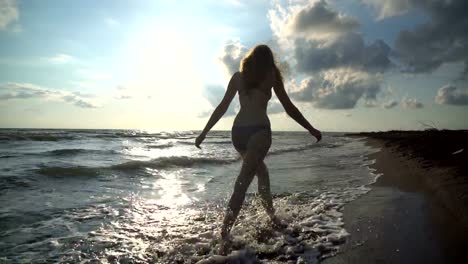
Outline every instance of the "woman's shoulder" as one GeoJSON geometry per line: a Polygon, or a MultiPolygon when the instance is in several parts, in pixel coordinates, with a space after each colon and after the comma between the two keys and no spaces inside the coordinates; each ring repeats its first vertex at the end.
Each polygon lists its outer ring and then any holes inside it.
{"type": "Polygon", "coordinates": [[[241,72],[240,71],[237,71],[232,75],[231,80],[232,81],[237,85],[240,85],[242,83],[243,77],[241,72]]]}

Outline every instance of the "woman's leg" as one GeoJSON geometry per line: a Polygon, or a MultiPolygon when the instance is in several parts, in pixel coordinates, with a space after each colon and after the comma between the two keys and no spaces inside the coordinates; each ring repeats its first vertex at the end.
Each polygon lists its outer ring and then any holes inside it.
{"type": "Polygon", "coordinates": [[[263,207],[264,207],[267,213],[270,217],[271,219],[274,215],[274,210],[270,188],[270,182],[268,170],[263,160],[257,168],[256,174],[258,179],[258,191],[260,195],[263,207]]]}
{"type": "Polygon", "coordinates": [[[247,145],[247,149],[243,157],[243,161],[241,170],[236,180],[233,193],[230,199],[225,217],[223,221],[223,226],[221,232],[222,238],[225,239],[229,233],[239,213],[245,198],[245,194],[259,166],[265,157],[271,144],[271,132],[268,130],[262,130],[251,136],[251,137],[247,145]]]}

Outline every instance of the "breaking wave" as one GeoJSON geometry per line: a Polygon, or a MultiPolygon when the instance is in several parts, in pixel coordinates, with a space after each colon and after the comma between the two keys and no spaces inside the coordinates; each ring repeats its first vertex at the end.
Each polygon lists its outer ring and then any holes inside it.
{"type": "Polygon", "coordinates": [[[174,167],[189,167],[205,165],[214,165],[234,163],[240,159],[227,159],[184,157],[186,156],[174,156],[172,157],[163,157],[151,160],[145,161],[134,160],[106,167],[97,167],[75,166],[42,166],[36,170],[37,173],[48,176],[60,177],[75,176],[95,176],[100,175],[106,172],[117,171],[139,170],[147,168],[160,169],[174,167]]]}
{"type": "Polygon", "coordinates": [[[123,163],[111,166],[110,168],[116,170],[133,170],[145,168],[151,168],[155,169],[171,167],[189,167],[197,165],[209,165],[224,164],[228,164],[236,161],[239,159],[220,159],[199,157],[199,158],[194,157],[176,156],[171,157],[163,157],[147,161],[130,161],[123,163]]]}

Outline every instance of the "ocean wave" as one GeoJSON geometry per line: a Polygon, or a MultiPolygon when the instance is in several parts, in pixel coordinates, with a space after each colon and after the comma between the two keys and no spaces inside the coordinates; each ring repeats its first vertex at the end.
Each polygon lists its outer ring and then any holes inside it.
{"type": "Polygon", "coordinates": [[[18,156],[15,155],[4,155],[0,156],[0,158],[13,158],[18,156]]]}
{"type": "Polygon", "coordinates": [[[314,143],[310,144],[286,148],[283,148],[272,150],[268,153],[271,155],[276,155],[284,153],[295,152],[302,151],[315,148],[333,148],[337,147],[337,145],[329,143],[323,144],[325,143],[318,143],[320,144],[314,143]]]}
{"type": "Polygon", "coordinates": [[[110,169],[117,170],[133,170],[145,168],[151,168],[156,169],[172,167],[190,167],[196,165],[205,165],[228,164],[237,161],[237,159],[230,160],[224,159],[219,159],[199,157],[197,158],[182,156],[174,156],[172,157],[163,157],[147,161],[130,161],[123,163],[111,166],[110,169]]]}
{"type": "Polygon", "coordinates": [[[16,134],[5,134],[0,136],[0,141],[53,141],[68,140],[72,140],[77,138],[71,135],[61,134],[37,133],[33,133],[29,134],[25,133],[18,134],[14,133],[16,134]]]}
{"type": "Polygon", "coordinates": [[[193,139],[197,136],[193,136],[192,132],[188,134],[186,133],[157,133],[137,132],[117,132],[113,133],[104,133],[95,135],[96,138],[126,138],[147,139],[151,138],[160,139],[193,139]]]}
{"type": "Polygon", "coordinates": [[[94,136],[97,138],[149,138],[158,137],[157,135],[151,134],[130,134],[120,133],[117,133],[113,134],[99,134],[94,136]]]}
{"type": "Polygon", "coordinates": [[[307,144],[307,145],[291,147],[287,148],[275,149],[270,151],[269,154],[272,155],[278,155],[283,153],[296,152],[305,150],[317,147],[319,147],[319,145],[313,144],[307,144]]]}
{"type": "MultiPolygon", "coordinates": [[[[232,144],[232,141],[228,140],[230,141],[204,141],[203,144],[207,144],[222,145],[228,145],[232,144]]],[[[179,141],[176,143],[183,145],[194,145],[195,143],[195,141],[179,141]]]]}
{"type": "Polygon", "coordinates": [[[205,143],[210,144],[232,144],[232,141],[208,141],[205,143]]]}
{"type": "Polygon", "coordinates": [[[41,166],[40,168],[36,170],[36,172],[42,175],[56,177],[61,177],[84,176],[95,176],[99,175],[103,172],[103,168],[97,168],[81,166],[62,167],[56,166],[41,166]]]}
{"type": "Polygon", "coordinates": [[[183,145],[195,145],[195,141],[179,141],[176,143],[183,145]]]}
{"type": "Polygon", "coordinates": [[[195,158],[180,156],[174,156],[170,157],[163,157],[147,161],[139,161],[137,160],[129,161],[107,167],[97,167],[75,166],[41,166],[35,170],[38,173],[43,175],[56,177],[79,176],[95,176],[100,175],[106,172],[117,171],[121,171],[138,170],[148,168],[157,169],[161,169],[173,167],[190,167],[198,165],[209,165],[228,164],[236,161],[239,159],[226,159],[204,158],[203,157],[195,158]]]}
{"type": "MultiPolygon", "coordinates": [[[[4,191],[10,189],[22,188],[21,187],[27,188],[31,187],[31,182],[30,180],[23,177],[11,176],[4,176],[0,177],[0,191],[4,191]]],[[[0,195],[2,194],[4,193],[0,193],[0,195]]]]}
{"type": "Polygon", "coordinates": [[[93,153],[102,154],[114,154],[117,152],[113,150],[105,150],[87,149],[57,149],[55,150],[44,152],[44,154],[47,154],[55,156],[72,155],[85,154],[83,153],[89,154],[93,153]]]}
{"type": "Polygon", "coordinates": [[[169,143],[165,144],[155,144],[147,145],[146,147],[150,149],[160,149],[169,148],[173,146],[173,144],[172,143],[169,143]]]}
{"type": "MultiPolygon", "coordinates": [[[[156,133],[125,131],[114,132],[108,131],[100,131],[64,130],[33,130],[29,131],[13,130],[7,130],[3,131],[0,131],[0,141],[50,141],[71,140],[84,138],[115,139],[128,139],[146,141],[156,139],[166,139],[189,140],[191,141],[195,139],[197,135],[192,132],[178,132],[170,133],[166,132],[156,133]]],[[[229,136],[213,135],[208,138],[229,138],[229,136]]]]}

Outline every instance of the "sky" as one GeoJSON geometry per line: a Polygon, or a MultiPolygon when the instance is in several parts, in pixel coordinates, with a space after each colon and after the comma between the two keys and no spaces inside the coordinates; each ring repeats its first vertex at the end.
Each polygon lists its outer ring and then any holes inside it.
{"type": "MultiPolygon", "coordinates": [[[[34,1],[0,0],[0,128],[92,128],[166,130],[201,130],[223,96],[230,78],[239,68],[240,59],[256,44],[267,44],[272,48],[277,62],[285,77],[285,87],[292,100],[315,127],[324,131],[377,131],[397,129],[411,130],[432,127],[440,129],[468,129],[468,38],[468,0],[252,0],[148,1],[93,0],[73,1],[50,0],[34,1]]],[[[268,109],[273,130],[304,130],[288,116],[274,95],[268,109]]],[[[239,106],[237,95],[227,112],[213,129],[229,130],[239,106]]]]}

